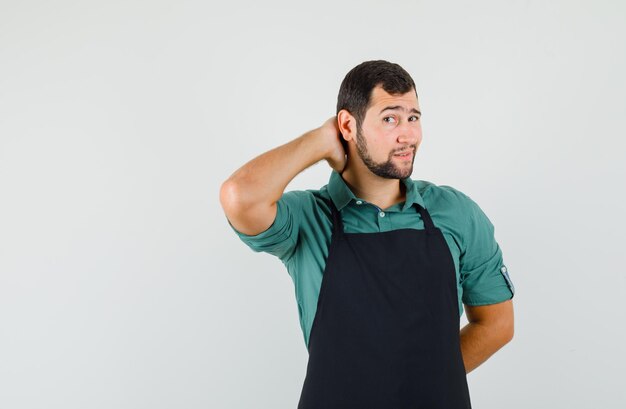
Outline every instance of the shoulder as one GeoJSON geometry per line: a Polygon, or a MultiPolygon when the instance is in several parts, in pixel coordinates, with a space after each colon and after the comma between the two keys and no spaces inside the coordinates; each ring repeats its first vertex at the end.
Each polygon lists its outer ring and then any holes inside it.
{"type": "Polygon", "coordinates": [[[325,219],[330,220],[331,216],[330,203],[330,197],[326,186],[319,189],[291,190],[283,193],[278,202],[277,216],[282,217],[286,214],[301,226],[312,225],[317,225],[325,219]]]}
{"type": "Polygon", "coordinates": [[[430,181],[422,180],[413,180],[413,181],[424,201],[426,207],[430,212],[465,213],[472,210],[477,205],[467,194],[456,188],[448,185],[438,185],[430,181]]]}
{"type": "Polygon", "coordinates": [[[292,190],[284,192],[280,199],[282,201],[286,204],[297,207],[301,210],[311,210],[320,207],[328,207],[328,202],[330,198],[327,190],[327,186],[324,186],[320,189],[292,190]]]}
{"type": "Polygon", "coordinates": [[[493,234],[493,225],[477,203],[466,193],[454,187],[447,185],[437,185],[429,181],[415,180],[418,190],[424,201],[425,205],[435,224],[447,233],[451,234],[460,245],[466,244],[470,241],[476,238],[477,235],[486,236],[493,234]]]}

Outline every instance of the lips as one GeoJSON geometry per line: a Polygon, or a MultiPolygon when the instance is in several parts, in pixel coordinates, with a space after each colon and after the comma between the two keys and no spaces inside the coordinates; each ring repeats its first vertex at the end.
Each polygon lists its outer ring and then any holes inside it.
{"type": "Polygon", "coordinates": [[[394,154],[394,156],[406,157],[410,157],[413,153],[415,151],[411,150],[409,150],[400,152],[394,154]]]}

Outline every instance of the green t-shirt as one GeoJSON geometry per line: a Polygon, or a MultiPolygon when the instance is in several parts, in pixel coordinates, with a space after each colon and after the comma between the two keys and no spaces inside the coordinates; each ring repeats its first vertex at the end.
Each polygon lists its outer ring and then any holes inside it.
{"type": "Polygon", "coordinates": [[[428,210],[435,226],[441,230],[450,249],[456,271],[459,308],[459,317],[463,312],[463,303],[474,306],[499,303],[512,298],[515,290],[503,261],[502,252],[494,236],[494,226],[476,203],[465,194],[449,186],[438,186],[430,182],[407,178],[402,180],[406,187],[406,201],[392,206],[387,209],[382,209],[355,196],[338,173],[333,170],[328,184],[317,190],[291,191],[284,193],[277,203],[277,215],[272,225],[265,231],[253,236],[244,234],[231,227],[244,243],[257,252],[266,252],[276,256],[283,262],[294,283],[301,328],[308,349],[309,336],[316,310],[318,298],[332,233],[332,218],[328,200],[332,200],[341,213],[345,233],[361,233],[382,232],[404,228],[425,229],[416,204],[423,206],[428,210]]]}

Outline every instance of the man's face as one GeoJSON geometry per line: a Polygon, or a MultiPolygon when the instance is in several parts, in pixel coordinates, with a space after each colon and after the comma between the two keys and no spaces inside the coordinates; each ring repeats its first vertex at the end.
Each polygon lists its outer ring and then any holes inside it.
{"type": "Polygon", "coordinates": [[[400,179],[408,177],[412,174],[415,155],[422,138],[422,134],[420,118],[421,114],[414,89],[403,95],[389,95],[382,87],[378,86],[372,90],[369,107],[362,125],[362,133],[357,130],[356,145],[358,154],[368,169],[373,173],[383,178],[400,179]]]}

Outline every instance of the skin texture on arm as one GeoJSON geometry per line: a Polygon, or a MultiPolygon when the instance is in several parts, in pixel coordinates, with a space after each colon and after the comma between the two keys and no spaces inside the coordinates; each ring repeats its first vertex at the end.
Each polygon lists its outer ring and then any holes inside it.
{"type": "Polygon", "coordinates": [[[501,303],[481,306],[472,306],[464,305],[466,313],[469,323],[460,330],[461,349],[466,372],[467,374],[480,365],[513,338],[514,330],[514,317],[512,299],[501,303]]]}
{"type": "Polygon", "coordinates": [[[340,172],[345,165],[345,152],[342,146],[336,116],[329,119],[321,126],[283,145],[262,154],[242,166],[223,183],[220,190],[220,202],[230,223],[240,232],[250,235],[256,235],[268,229],[275,219],[277,208],[276,202],[280,199],[286,187],[293,178],[305,169],[323,159],[327,161],[332,168],[340,172]]]}

